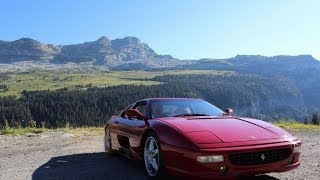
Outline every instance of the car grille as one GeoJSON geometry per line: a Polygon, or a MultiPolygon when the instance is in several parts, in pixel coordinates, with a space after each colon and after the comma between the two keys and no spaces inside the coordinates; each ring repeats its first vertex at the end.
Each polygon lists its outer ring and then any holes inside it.
{"type": "Polygon", "coordinates": [[[244,153],[231,154],[229,157],[230,160],[232,164],[237,165],[247,166],[250,165],[257,165],[270,163],[275,162],[286,159],[287,158],[290,156],[290,152],[291,152],[290,148],[285,148],[283,149],[279,149],[263,151],[252,152],[244,153]]]}

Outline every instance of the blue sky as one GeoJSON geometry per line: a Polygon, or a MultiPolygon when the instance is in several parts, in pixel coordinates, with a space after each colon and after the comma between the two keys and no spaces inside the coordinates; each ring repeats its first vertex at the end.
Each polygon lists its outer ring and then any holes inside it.
{"type": "Polygon", "coordinates": [[[278,55],[287,55],[310,54],[320,60],[320,0],[314,0],[99,0],[86,1],[82,0],[34,0],[30,1],[16,0],[1,0],[0,5],[0,39],[12,41],[24,37],[29,37],[46,43],[57,44],[72,44],[95,40],[104,35],[112,39],[133,36],[137,37],[147,44],[160,54],[169,54],[177,58],[184,59],[217,58],[226,58],[241,54],[257,54],[269,56],[278,55]]]}

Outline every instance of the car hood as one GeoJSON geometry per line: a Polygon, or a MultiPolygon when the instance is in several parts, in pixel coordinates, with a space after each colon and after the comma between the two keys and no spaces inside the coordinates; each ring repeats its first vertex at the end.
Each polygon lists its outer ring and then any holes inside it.
{"type": "Polygon", "coordinates": [[[181,117],[167,118],[161,119],[168,123],[186,134],[192,138],[195,143],[209,143],[226,142],[226,143],[230,142],[253,141],[269,139],[276,139],[283,135],[272,130],[276,127],[268,123],[258,120],[237,117],[223,116],[220,117],[206,116],[197,117],[181,117]]]}

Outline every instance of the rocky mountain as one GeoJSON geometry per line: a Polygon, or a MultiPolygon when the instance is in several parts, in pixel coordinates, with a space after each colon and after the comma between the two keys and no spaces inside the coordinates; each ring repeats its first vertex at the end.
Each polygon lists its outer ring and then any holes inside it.
{"type": "Polygon", "coordinates": [[[18,40],[10,42],[4,41],[0,41],[0,63],[7,63],[19,61],[27,61],[31,60],[42,61],[49,61],[53,59],[56,55],[60,53],[60,48],[61,47],[48,44],[49,45],[43,44],[35,40],[28,38],[23,38],[18,40]]]}
{"type": "Polygon", "coordinates": [[[8,63],[12,62],[36,60],[37,61],[45,61],[55,63],[66,63],[70,62],[77,63],[83,63],[85,62],[98,65],[103,65],[111,67],[123,66],[127,68],[127,64],[131,64],[129,68],[133,65],[133,67],[143,64],[145,68],[150,68],[165,67],[184,64],[183,62],[176,59],[169,55],[160,55],[158,54],[146,44],[141,42],[137,37],[126,37],[121,39],[110,40],[104,36],[93,42],[85,42],[80,44],[56,46],[44,44],[32,39],[27,38],[23,38],[12,42],[0,41],[0,63],[8,63]]]}
{"type": "Polygon", "coordinates": [[[143,64],[145,68],[151,67],[166,66],[181,62],[168,55],[159,55],[152,49],[146,44],[141,42],[138,38],[134,37],[126,37],[122,39],[109,40],[107,37],[104,36],[93,42],[87,42],[80,44],[63,46],[60,54],[59,54],[54,58],[53,62],[92,62],[98,65],[106,65],[110,67],[122,66],[126,66],[128,64],[138,65],[143,64]]]}
{"type": "Polygon", "coordinates": [[[310,55],[292,56],[278,56],[268,57],[256,55],[239,55],[235,57],[226,59],[211,59],[189,60],[179,60],[169,55],[159,55],[151,48],[146,44],[142,42],[136,37],[128,37],[111,40],[104,36],[95,41],[69,45],[59,45],[45,44],[29,38],[24,38],[10,42],[0,40],[0,63],[8,63],[24,61],[33,61],[60,64],[64,64],[70,62],[80,64],[82,63],[106,67],[115,70],[153,69],[199,69],[228,70],[249,73],[255,73],[267,75],[269,74],[276,75],[274,74],[292,73],[296,74],[307,69],[313,69],[320,66],[320,62],[316,60],[310,55]]]}

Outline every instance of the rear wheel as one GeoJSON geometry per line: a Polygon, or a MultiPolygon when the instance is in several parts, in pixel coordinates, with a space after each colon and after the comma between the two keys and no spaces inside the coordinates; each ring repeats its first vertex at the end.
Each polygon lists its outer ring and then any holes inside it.
{"type": "Polygon", "coordinates": [[[160,177],[165,175],[164,166],[164,162],[162,156],[161,148],[160,147],[160,143],[158,137],[153,133],[149,133],[146,139],[144,149],[144,158],[145,168],[147,172],[150,177],[160,177]]]}
{"type": "Polygon", "coordinates": [[[106,127],[105,131],[105,135],[104,142],[105,152],[108,154],[114,154],[114,150],[112,148],[111,140],[110,131],[109,127],[106,127]]]}

